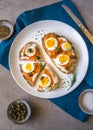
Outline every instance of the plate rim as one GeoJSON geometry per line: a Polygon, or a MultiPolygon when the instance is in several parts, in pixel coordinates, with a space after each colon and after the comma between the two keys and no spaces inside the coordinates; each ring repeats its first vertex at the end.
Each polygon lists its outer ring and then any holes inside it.
{"type": "MultiPolygon", "coordinates": [[[[78,87],[83,80],[87,72],[89,64],[89,55],[87,47],[84,40],[78,31],[74,28],[68,24],[57,20],[41,20],[30,24],[22,29],[17,35],[14,39],[10,48],[9,57],[9,61],[10,71],[12,75],[12,76],[17,84],[19,84],[17,85],[23,89],[23,90],[31,95],[35,96],[39,98],[45,98],[49,99],[47,98],[56,98],[62,96],[64,96],[70,93],[78,87]],[[26,90],[25,91],[25,87],[24,89],[16,79],[13,73],[13,70],[11,68],[11,62],[10,64],[11,60],[11,57],[10,59],[11,55],[12,49],[16,40],[19,36],[19,34],[20,36],[23,31],[24,33],[24,30],[29,28],[29,27],[34,25],[32,24],[36,24],[41,22],[58,22],[63,24],[71,28],[75,31],[76,31],[76,33],[80,36],[84,43],[87,53],[87,59],[88,57],[87,62],[87,68],[84,75],[82,79],[78,85],[78,86],[74,88],[69,90],[70,91],[66,91],[68,92],[63,95],[57,96],[58,95],[54,96],[50,96],[50,97],[45,96],[43,97],[42,95],[40,96],[41,95],[38,96],[34,94],[29,92],[26,90]]],[[[44,93],[46,93],[45,91],[44,93]]]]}

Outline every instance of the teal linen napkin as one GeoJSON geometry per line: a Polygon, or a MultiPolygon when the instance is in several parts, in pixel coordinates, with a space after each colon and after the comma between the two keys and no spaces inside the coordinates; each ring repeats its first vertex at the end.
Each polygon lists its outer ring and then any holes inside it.
{"type": "Polygon", "coordinates": [[[79,28],[72,19],[66,12],[62,7],[61,4],[64,4],[71,8],[74,13],[79,17],[81,21],[85,24],[84,20],[83,19],[80,15],[77,9],[73,3],[69,0],[64,0],[60,2],[59,2],[49,5],[37,9],[29,10],[24,12],[18,17],[14,26],[15,30],[14,29],[14,33],[10,39],[3,41],[0,44],[0,64],[2,65],[9,70],[9,58],[8,60],[9,52],[10,48],[12,43],[14,39],[21,30],[25,27],[32,23],[37,22],[35,21],[46,20],[56,20],[64,22],[68,24],[77,30],[81,35],[84,39],[88,48],[89,54],[89,67],[86,75],[83,81],[79,86],[79,87],[74,90],[74,91],[69,94],[68,95],[57,98],[51,99],[50,100],[62,109],[74,117],[79,120],[84,121],[87,119],[88,115],[82,112],[80,108],[79,107],[78,102],[78,98],[81,92],[86,89],[93,87],[93,57],[92,59],[93,53],[93,47],[90,43],[88,39],[87,39],[79,28]]]}

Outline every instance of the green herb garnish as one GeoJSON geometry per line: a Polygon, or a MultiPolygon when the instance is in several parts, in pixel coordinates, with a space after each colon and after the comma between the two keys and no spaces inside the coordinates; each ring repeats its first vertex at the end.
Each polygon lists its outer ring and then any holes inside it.
{"type": "Polygon", "coordinates": [[[27,50],[27,52],[32,53],[34,52],[34,50],[30,48],[27,50]]]}
{"type": "Polygon", "coordinates": [[[73,56],[70,56],[71,59],[76,59],[78,57],[71,55],[73,56]]]}
{"type": "Polygon", "coordinates": [[[40,33],[40,31],[37,32],[40,33]]]}
{"type": "Polygon", "coordinates": [[[62,49],[61,51],[61,48],[56,48],[56,50],[57,54],[61,53],[62,49]]]}
{"type": "Polygon", "coordinates": [[[38,38],[35,38],[36,41],[38,38]]]}
{"type": "Polygon", "coordinates": [[[73,78],[71,82],[71,87],[72,87],[74,83],[75,83],[77,79],[76,77],[76,73],[75,71],[73,78]]]}
{"type": "Polygon", "coordinates": [[[45,66],[41,63],[40,62],[41,69],[45,66]]]}
{"type": "Polygon", "coordinates": [[[46,77],[42,76],[41,79],[42,80],[46,77]]]}
{"type": "Polygon", "coordinates": [[[30,73],[27,75],[32,76],[34,75],[30,73]]]}
{"type": "Polygon", "coordinates": [[[36,55],[36,59],[39,60],[42,58],[38,56],[37,57],[36,55]]]}
{"type": "Polygon", "coordinates": [[[66,66],[66,70],[69,70],[69,66],[66,66]]]}

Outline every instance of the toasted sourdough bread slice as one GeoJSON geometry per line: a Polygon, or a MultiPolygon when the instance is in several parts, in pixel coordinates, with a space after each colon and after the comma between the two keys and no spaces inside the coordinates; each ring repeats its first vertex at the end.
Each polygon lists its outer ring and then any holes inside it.
{"type": "Polygon", "coordinates": [[[52,67],[48,64],[46,64],[42,73],[40,76],[40,78],[37,90],[42,92],[43,91],[49,91],[57,89],[59,86],[59,77],[58,76],[52,67]]]}
{"type": "Polygon", "coordinates": [[[45,62],[27,62],[25,63],[21,63],[20,66],[20,71],[21,71],[24,78],[31,86],[34,86],[36,82],[36,81],[38,78],[40,73],[43,69],[45,65],[45,62]]]}
{"type": "Polygon", "coordinates": [[[39,50],[39,48],[37,44],[33,42],[30,42],[26,43],[20,51],[19,54],[19,59],[22,60],[26,60],[29,61],[27,60],[32,61],[43,61],[43,58],[39,50]]]}
{"type": "Polygon", "coordinates": [[[54,63],[59,70],[63,72],[69,74],[67,73],[72,73],[76,68],[77,62],[77,58],[75,50],[72,45],[65,37],[57,35],[58,34],[53,33],[49,33],[45,35],[44,36],[42,39],[42,45],[44,49],[48,55],[54,63]]]}

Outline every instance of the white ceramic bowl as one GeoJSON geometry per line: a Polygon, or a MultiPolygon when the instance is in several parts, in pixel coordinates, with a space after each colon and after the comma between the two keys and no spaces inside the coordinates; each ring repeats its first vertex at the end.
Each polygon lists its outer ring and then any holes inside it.
{"type": "Polygon", "coordinates": [[[13,33],[14,30],[13,25],[9,20],[0,20],[0,26],[7,26],[10,30],[9,36],[8,34],[6,37],[0,38],[0,41],[5,40],[9,38],[10,38],[13,33]]]}
{"type": "MultiPolygon", "coordinates": [[[[31,109],[28,103],[27,102],[27,101],[19,99],[17,100],[16,100],[10,103],[7,110],[7,115],[9,119],[10,120],[15,123],[18,124],[25,124],[23,123],[27,122],[31,115],[31,109]],[[13,118],[9,112],[12,106],[15,105],[19,104],[20,103],[21,103],[25,105],[26,109],[26,114],[25,118],[20,120],[13,118]]],[[[13,110],[13,112],[15,108],[16,109],[15,107],[13,110]]],[[[18,110],[17,113],[19,112],[18,110]]],[[[22,109],[22,111],[23,111],[23,110],[22,109]]]]}
{"type": "Polygon", "coordinates": [[[87,89],[83,91],[80,95],[78,99],[78,102],[80,107],[82,111],[86,113],[86,114],[93,115],[93,89],[87,89]]]}

